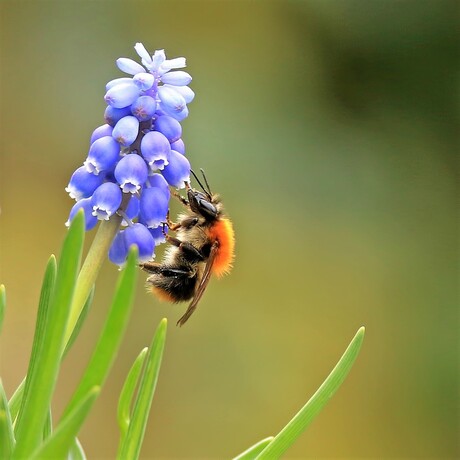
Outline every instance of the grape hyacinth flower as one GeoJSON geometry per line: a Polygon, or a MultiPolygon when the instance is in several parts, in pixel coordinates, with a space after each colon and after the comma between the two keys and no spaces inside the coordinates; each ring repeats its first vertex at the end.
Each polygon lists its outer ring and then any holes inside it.
{"type": "Polygon", "coordinates": [[[157,50],[151,56],[140,42],[134,47],[141,60],[141,64],[129,58],[119,58],[116,62],[118,68],[129,76],[112,79],[107,84],[104,98],[107,104],[104,115],[105,123],[94,130],[91,136],[89,152],[85,161],[72,175],[66,190],[76,202],[72,209],[66,226],[80,209],[84,209],[86,230],[92,229],[99,220],[107,221],[117,216],[121,223],[109,251],[110,260],[120,266],[124,266],[129,248],[133,244],[137,246],[140,262],[153,259],[155,246],[165,241],[163,226],[169,207],[170,192],[169,187],[184,188],[190,177],[190,163],[186,157],[180,122],[189,115],[187,104],[193,100],[194,92],[189,87],[192,77],[182,69],[187,65],[184,57],[167,60],[164,50],[157,50]]]}

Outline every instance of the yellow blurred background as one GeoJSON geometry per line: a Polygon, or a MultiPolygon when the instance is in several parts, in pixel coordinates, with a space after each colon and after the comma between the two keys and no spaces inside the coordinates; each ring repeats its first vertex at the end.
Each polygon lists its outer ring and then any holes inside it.
{"type": "MultiPolygon", "coordinates": [[[[73,171],[85,160],[91,130],[103,123],[105,82],[122,75],[114,65],[117,57],[136,57],[133,47],[139,40],[151,51],[164,47],[168,57],[186,56],[196,98],[183,125],[187,154],[194,168],[205,168],[212,188],[220,193],[237,231],[237,255],[232,275],[211,283],[195,315],[182,330],[174,325],[187,306],[160,304],[144,292],[145,275],[140,273],[133,315],[117,361],[80,437],[89,459],[113,459],[117,446],[116,404],[123,380],[138,351],[149,343],[160,318],[167,316],[169,324],[165,355],[141,458],[230,458],[265,436],[276,434],[324,380],[360,325],[367,326],[363,350],[346,382],[286,457],[291,458],[459,458],[459,405],[456,184],[458,110],[458,2],[446,0],[311,0],[302,2],[269,1],[0,1],[1,74],[0,171],[0,282],[7,286],[8,306],[1,339],[1,375],[9,396],[27,370],[42,274],[49,255],[59,251],[72,201],[64,190],[73,171]]],[[[52,409],[57,420],[88,360],[109,305],[118,270],[107,261],[100,276],[93,306],[80,337],[64,363],[52,409]]]]}

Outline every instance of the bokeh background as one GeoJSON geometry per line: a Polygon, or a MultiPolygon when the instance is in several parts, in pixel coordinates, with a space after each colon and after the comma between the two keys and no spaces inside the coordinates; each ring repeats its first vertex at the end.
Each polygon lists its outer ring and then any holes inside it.
{"type": "MultiPolygon", "coordinates": [[[[188,156],[194,168],[204,167],[213,189],[220,192],[237,231],[236,260],[232,276],[211,283],[197,313],[182,330],[173,326],[187,306],[160,304],[144,292],[144,274],[140,274],[134,312],[115,367],[80,437],[90,459],[113,458],[117,449],[116,402],[125,375],[139,350],[148,344],[161,317],[171,320],[163,364],[141,458],[229,458],[265,436],[275,434],[317,389],[361,324],[368,328],[363,349],[347,381],[287,456],[293,458],[459,458],[459,333],[457,283],[456,159],[458,143],[458,2],[446,0],[311,0],[302,2],[142,1],[1,1],[0,246],[0,281],[7,286],[8,308],[1,340],[1,376],[10,395],[26,372],[42,275],[49,255],[59,251],[71,202],[64,189],[73,170],[85,160],[90,132],[102,123],[104,83],[121,75],[114,63],[119,56],[136,57],[133,46],[139,40],[151,51],[164,47],[169,57],[186,56],[196,96],[183,127],[188,156]]],[[[100,276],[93,308],[77,343],[63,365],[53,409],[57,419],[88,360],[109,305],[118,270],[107,261],[100,276]]]]}

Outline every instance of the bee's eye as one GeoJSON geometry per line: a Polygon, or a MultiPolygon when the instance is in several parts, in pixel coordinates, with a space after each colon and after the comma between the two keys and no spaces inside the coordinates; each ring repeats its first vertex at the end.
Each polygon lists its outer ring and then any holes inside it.
{"type": "Polygon", "coordinates": [[[203,199],[198,201],[201,212],[210,216],[215,217],[217,214],[217,210],[215,206],[208,201],[203,199]]]}

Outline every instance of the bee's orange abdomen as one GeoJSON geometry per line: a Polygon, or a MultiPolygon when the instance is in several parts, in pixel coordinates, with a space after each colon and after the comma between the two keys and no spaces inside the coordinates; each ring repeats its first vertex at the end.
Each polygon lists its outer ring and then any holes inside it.
{"type": "Polygon", "coordinates": [[[150,286],[151,291],[158,299],[158,300],[166,302],[177,302],[177,301],[174,296],[170,294],[170,293],[163,289],[155,286],[150,286]]]}
{"type": "Polygon", "coordinates": [[[219,241],[219,248],[212,268],[212,272],[219,277],[231,271],[234,254],[235,241],[233,227],[230,220],[223,218],[216,221],[216,223],[208,230],[208,234],[211,239],[219,241]]]}

